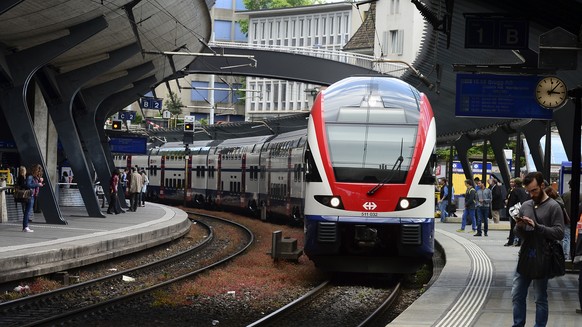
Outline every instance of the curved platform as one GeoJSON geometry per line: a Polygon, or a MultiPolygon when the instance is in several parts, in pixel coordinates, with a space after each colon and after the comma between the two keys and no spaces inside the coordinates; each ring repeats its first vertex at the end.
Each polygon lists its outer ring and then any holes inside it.
{"type": "MultiPolygon", "coordinates": [[[[436,240],[443,247],[446,258],[446,264],[437,280],[433,284],[416,302],[392,322],[390,326],[414,327],[437,326],[449,327],[454,326],[511,326],[513,322],[511,293],[512,281],[517,263],[519,247],[503,247],[507,241],[509,226],[508,221],[490,225],[488,237],[474,237],[472,232],[457,233],[460,223],[436,223],[436,240]]],[[[575,312],[579,309],[578,296],[578,273],[568,273],[562,277],[551,279],[548,288],[549,314],[548,326],[582,326],[582,315],[575,312]]],[[[532,326],[535,322],[535,304],[530,286],[527,307],[527,326],[532,326]]],[[[469,224],[467,231],[471,229],[469,224]]]]}
{"type": "Polygon", "coordinates": [[[41,214],[35,214],[30,227],[35,232],[31,233],[22,232],[22,221],[10,220],[0,225],[0,282],[6,282],[60,271],[116,257],[148,248],[170,241],[183,235],[189,231],[191,224],[185,212],[177,208],[151,203],[147,203],[145,207],[138,208],[137,212],[128,212],[117,215],[109,215],[105,218],[89,218],[84,207],[61,207],[62,212],[69,225],[53,225],[46,224],[41,214]]]}

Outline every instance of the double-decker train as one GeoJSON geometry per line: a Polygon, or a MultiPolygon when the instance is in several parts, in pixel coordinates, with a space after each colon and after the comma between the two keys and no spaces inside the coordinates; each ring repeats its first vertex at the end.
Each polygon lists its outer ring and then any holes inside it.
{"type": "Polygon", "coordinates": [[[375,77],[350,77],[332,85],[317,96],[305,129],[282,134],[210,141],[196,141],[188,147],[181,144],[166,144],[143,156],[116,156],[116,167],[121,168],[138,165],[147,169],[149,178],[148,198],[161,201],[178,201],[186,204],[246,212],[264,219],[274,219],[303,224],[305,233],[304,252],[322,270],[349,272],[402,273],[415,271],[419,266],[431,260],[434,250],[434,182],[436,131],[432,109],[426,96],[408,84],[396,78],[375,77]]]}

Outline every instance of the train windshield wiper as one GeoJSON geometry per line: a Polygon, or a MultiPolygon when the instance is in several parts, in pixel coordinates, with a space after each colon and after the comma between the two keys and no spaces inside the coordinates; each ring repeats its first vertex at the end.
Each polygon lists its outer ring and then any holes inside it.
{"type": "Polygon", "coordinates": [[[396,172],[400,171],[403,160],[402,151],[403,153],[403,140],[401,140],[401,145],[400,154],[393,166],[391,170],[389,175],[387,176],[379,183],[367,192],[367,195],[372,195],[380,189],[381,187],[387,183],[395,176],[396,172]]]}

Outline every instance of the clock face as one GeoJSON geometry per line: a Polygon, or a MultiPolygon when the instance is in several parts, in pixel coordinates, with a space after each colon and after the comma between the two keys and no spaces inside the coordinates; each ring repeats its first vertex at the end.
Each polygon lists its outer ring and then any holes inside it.
{"type": "Polygon", "coordinates": [[[546,108],[554,109],[562,106],[566,102],[567,98],[567,88],[563,81],[556,77],[549,76],[551,77],[546,77],[539,81],[536,87],[535,93],[535,97],[538,104],[546,108]]]}

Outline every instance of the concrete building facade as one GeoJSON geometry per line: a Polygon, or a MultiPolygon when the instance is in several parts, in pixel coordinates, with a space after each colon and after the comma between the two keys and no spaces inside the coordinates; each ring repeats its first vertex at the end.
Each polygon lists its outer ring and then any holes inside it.
{"type": "MultiPolygon", "coordinates": [[[[354,4],[346,3],[333,3],[328,4],[298,7],[251,11],[244,12],[249,18],[249,33],[248,42],[251,46],[286,51],[293,47],[304,52],[316,52],[322,50],[341,50],[361,24],[363,20],[361,16],[370,5],[365,5],[358,8],[354,4]]],[[[247,95],[245,111],[246,120],[258,120],[270,117],[309,111],[320,86],[285,80],[260,78],[247,78],[247,88],[259,91],[251,95],[247,95]]]]}

